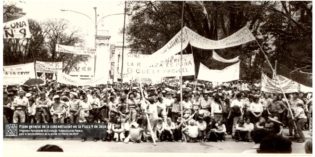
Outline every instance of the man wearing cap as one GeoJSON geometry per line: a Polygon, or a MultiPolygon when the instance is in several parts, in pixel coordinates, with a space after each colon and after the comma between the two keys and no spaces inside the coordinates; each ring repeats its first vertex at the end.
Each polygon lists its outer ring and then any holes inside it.
{"type": "Polygon", "coordinates": [[[49,108],[51,105],[51,101],[50,99],[46,97],[46,93],[45,92],[41,92],[39,98],[37,98],[35,102],[36,106],[36,108],[35,119],[36,123],[48,123],[50,119],[49,108]]]}
{"type": "Polygon", "coordinates": [[[60,97],[59,95],[55,95],[53,98],[53,102],[51,106],[50,112],[52,116],[53,123],[64,123],[64,120],[67,108],[66,110],[66,106],[67,107],[65,103],[61,102],[60,97]]]}
{"type": "Polygon", "coordinates": [[[19,91],[19,96],[14,99],[13,103],[12,107],[13,105],[14,110],[13,119],[13,123],[25,123],[26,117],[26,112],[25,112],[27,107],[29,106],[29,101],[25,96],[25,92],[23,91],[19,91]]]}

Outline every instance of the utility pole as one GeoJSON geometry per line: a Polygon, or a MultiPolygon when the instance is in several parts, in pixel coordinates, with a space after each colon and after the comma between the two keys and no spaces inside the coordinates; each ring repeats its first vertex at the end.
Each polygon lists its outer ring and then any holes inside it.
{"type": "Polygon", "coordinates": [[[124,16],[123,31],[123,38],[122,53],[122,59],[121,74],[121,81],[123,84],[123,74],[124,60],[124,54],[125,40],[125,28],[126,14],[126,2],[125,0],[124,12],[124,16]]]}
{"type": "Polygon", "coordinates": [[[95,31],[94,46],[95,51],[94,54],[94,79],[96,76],[96,67],[97,55],[96,54],[97,50],[96,52],[97,46],[97,7],[94,7],[95,17],[95,31]]]}

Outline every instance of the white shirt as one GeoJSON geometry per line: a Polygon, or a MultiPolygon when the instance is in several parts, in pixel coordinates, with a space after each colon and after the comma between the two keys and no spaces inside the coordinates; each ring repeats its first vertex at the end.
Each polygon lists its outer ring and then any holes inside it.
{"type": "Polygon", "coordinates": [[[222,107],[220,106],[221,105],[215,102],[214,101],[211,105],[211,114],[213,117],[214,113],[222,113],[222,107]]]}
{"type": "Polygon", "coordinates": [[[201,108],[205,108],[203,109],[207,108],[210,108],[212,101],[210,99],[206,100],[203,98],[201,98],[201,108]]]}
{"type": "Polygon", "coordinates": [[[252,123],[244,123],[244,126],[246,130],[250,131],[254,130],[254,124],[252,123]]]}
{"type": "Polygon", "coordinates": [[[188,102],[184,101],[182,103],[184,109],[192,109],[192,104],[189,100],[188,102]]]}
{"type": "Polygon", "coordinates": [[[170,107],[174,102],[174,99],[170,98],[164,98],[163,101],[166,107],[170,107]]]}
{"type": "Polygon", "coordinates": [[[295,110],[297,116],[298,114],[298,117],[296,118],[303,119],[301,118],[306,119],[307,118],[305,114],[304,109],[300,107],[297,107],[295,110]]]}
{"type": "Polygon", "coordinates": [[[29,103],[28,99],[25,97],[20,98],[19,95],[17,98],[16,96],[13,102],[13,107],[15,107],[22,106],[27,107],[29,103]]]}
{"type": "Polygon", "coordinates": [[[158,118],[158,116],[157,103],[153,103],[155,104],[149,104],[148,107],[148,113],[150,113],[153,119],[154,117],[154,119],[158,118]]]}
{"type": "Polygon", "coordinates": [[[250,105],[250,111],[255,112],[259,112],[259,113],[263,112],[263,108],[262,104],[258,103],[256,103],[252,102],[250,105]]]}
{"type": "Polygon", "coordinates": [[[92,108],[89,102],[80,101],[80,106],[81,106],[83,110],[88,110],[92,109],[92,108]]]}
{"type": "Polygon", "coordinates": [[[242,99],[240,102],[238,99],[234,99],[231,103],[231,107],[236,106],[241,107],[239,108],[243,108],[243,104],[242,99]]]}

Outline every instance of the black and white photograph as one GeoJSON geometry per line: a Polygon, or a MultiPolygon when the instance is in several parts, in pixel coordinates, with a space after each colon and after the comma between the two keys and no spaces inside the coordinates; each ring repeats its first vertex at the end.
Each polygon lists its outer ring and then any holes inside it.
{"type": "Polygon", "coordinates": [[[169,155],[180,156],[243,155],[250,156],[262,154],[301,155],[312,156],[312,70],[312,28],[312,1],[173,1],[149,0],[145,1],[113,0],[2,0],[3,7],[2,69],[2,117],[3,155],[7,157],[61,156],[131,156],[153,156],[169,155]]]}

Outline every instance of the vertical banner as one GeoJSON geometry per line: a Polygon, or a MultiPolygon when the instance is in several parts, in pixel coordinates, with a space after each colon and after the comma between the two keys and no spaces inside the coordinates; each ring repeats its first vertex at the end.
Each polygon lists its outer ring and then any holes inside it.
{"type": "Polygon", "coordinates": [[[33,63],[21,64],[8,66],[4,66],[3,69],[3,84],[5,85],[9,85],[20,84],[18,85],[24,84],[24,82],[31,78],[35,78],[34,63],[32,62],[33,63]]]}
{"type": "Polygon", "coordinates": [[[21,18],[4,23],[3,29],[3,38],[6,39],[19,39],[30,38],[31,36],[31,32],[30,34],[28,19],[25,17],[21,17],[21,18]]]}

